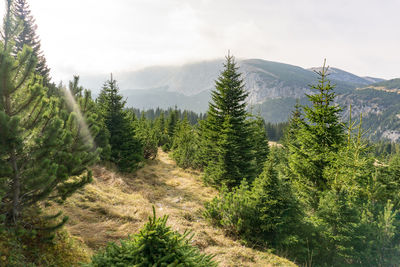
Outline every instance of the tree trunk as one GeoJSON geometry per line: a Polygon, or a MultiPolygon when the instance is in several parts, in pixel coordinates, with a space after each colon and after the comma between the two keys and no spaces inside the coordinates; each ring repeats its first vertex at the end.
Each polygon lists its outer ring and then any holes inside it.
{"type": "Polygon", "coordinates": [[[11,218],[14,225],[17,221],[19,216],[20,206],[20,175],[17,163],[16,155],[16,151],[13,147],[11,154],[11,160],[14,176],[12,182],[12,203],[11,218]]]}

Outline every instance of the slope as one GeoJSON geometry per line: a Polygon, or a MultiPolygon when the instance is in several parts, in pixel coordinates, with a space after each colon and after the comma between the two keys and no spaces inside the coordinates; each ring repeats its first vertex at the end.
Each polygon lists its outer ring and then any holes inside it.
{"type": "Polygon", "coordinates": [[[394,79],[378,82],[370,85],[364,88],[368,88],[372,89],[385,91],[390,92],[395,92],[400,93],[400,78],[395,78],[397,79],[394,79]]]}
{"type": "Polygon", "coordinates": [[[186,229],[192,229],[194,234],[193,243],[206,253],[216,254],[216,260],[220,262],[220,266],[295,266],[293,263],[267,252],[263,252],[242,246],[239,242],[225,236],[222,230],[214,228],[202,217],[203,203],[217,194],[215,189],[203,186],[198,172],[179,169],[173,161],[169,159],[166,153],[160,151],[157,160],[149,161],[147,165],[135,174],[129,175],[121,175],[110,171],[103,167],[98,166],[93,168],[94,176],[94,181],[69,199],[62,208],[70,218],[67,228],[71,235],[78,238],[93,251],[104,246],[110,241],[116,241],[138,231],[138,229],[146,222],[153,204],[156,208],[158,216],[169,214],[169,224],[175,230],[182,232],[186,229]]]}

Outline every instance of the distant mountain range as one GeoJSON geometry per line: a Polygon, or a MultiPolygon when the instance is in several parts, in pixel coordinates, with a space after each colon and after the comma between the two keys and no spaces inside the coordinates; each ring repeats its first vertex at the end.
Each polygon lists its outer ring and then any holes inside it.
{"type": "MultiPolygon", "coordinates": [[[[138,71],[119,73],[115,75],[121,89],[122,94],[126,97],[128,106],[144,109],[157,107],[166,108],[173,106],[198,112],[203,112],[207,111],[210,92],[214,87],[215,81],[223,68],[223,59],[216,60],[193,63],[180,66],[172,66],[150,67],[138,71]]],[[[249,94],[248,101],[254,113],[259,113],[266,121],[275,122],[286,121],[297,99],[303,104],[308,104],[304,95],[312,93],[308,85],[317,83],[317,76],[315,72],[320,70],[320,68],[305,69],[297,66],[258,59],[237,60],[249,94]]],[[[400,79],[387,80],[371,77],[361,77],[333,67],[329,69],[329,78],[333,84],[336,84],[335,90],[338,95],[337,103],[344,107],[342,119],[346,120],[349,114],[349,107],[352,106],[352,117],[358,117],[362,112],[364,127],[370,128],[369,135],[373,139],[386,138],[393,140],[400,139],[400,79]]],[[[81,77],[82,84],[86,87],[99,90],[99,84],[108,77],[93,76],[91,77],[81,77]]]]}

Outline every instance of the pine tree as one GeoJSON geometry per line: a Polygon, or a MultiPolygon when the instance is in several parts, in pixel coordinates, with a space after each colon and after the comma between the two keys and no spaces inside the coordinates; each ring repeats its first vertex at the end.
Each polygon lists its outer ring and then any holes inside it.
{"type": "Polygon", "coordinates": [[[166,131],[165,120],[165,115],[164,111],[160,112],[162,111],[158,110],[160,113],[158,117],[156,119],[154,125],[154,129],[156,133],[158,141],[158,146],[162,146],[161,147],[168,142],[168,135],[166,131]]]}
{"type": "Polygon", "coordinates": [[[0,189],[3,193],[0,200],[0,214],[6,214],[8,223],[13,224],[19,223],[26,208],[33,207],[41,200],[63,200],[90,181],[91,174],[87,167],[97,159],[98,151],[94,150],[94,144],[90,140],[91,128],[86,131],[82,130],[83,120],[75,111],[71,112],[63,108],[62,100],[54,97],[50,98],[46,97],[46,88],[42,86],[42,77],[35,75],[36,58],[31,48],[26,46],[15,57],[13,53],[18,24],[13,17],[14,7],[12,0],[7,0],[6,5],[6,12],[0,45],[0,172],[1,182],[0,189]]]}
{"type": "Polygon", "coordinates": [[[266,161],[269,153],[269,147],[268,138],[267,134],[264,120],[258,116],[248,121],[250,132],[251,133],[249,142],[252,144],[252,152],[254,156],[253,171],[254,172],[253,176],[256,177],[261,174],[263,170],[265,161],[266,161]]]}
{"type": "Polygon", "coordinates": [[[142,112],[142,116],[139,120],[135,120],[135,134],[136,138],[140,141],[141,145],[143,148],[143,155],[145,159],[155,159],[157,155],[158,149],[158,142],[157,133],[153,126],[151,121],[145,118],[144,112],[142,112]]]}
{"type": "Polygon", "coordinates": [[[175,129],[175,133],[172,146],[172,157],[176,162],[179,167],[185,168],[194,167],[195,155],[197,149],[196,144],[196,139],[195,135],[194,130],[188,121],[187,116],[181,121],[179,121],[175,129]]]}
{"type": "Polygon", "coordinates": [[[312,106],[303,106],[304,114],[304,119],[294,116],[291,128],[292,134],[289,146],[289,165],[301,193],[306,198],[312,201],[314,206],[318,201],[318,194],[328,188],[328,182],[323,174],[325,168],[329,166],[334,155],[344,144],[344,126],[340,121],[340,114],[341,108],[333,103],[335,96],[333,91],[334,87],[327,78],[328,67],[324,65],[322,70],[318,72],[319,78],[317,86],[312,84],[311,89],[315,90],[316,94],[306,95],[312,106]]]}
{"type": "Polygon", "coordinates": [[[50,83],[50,70],[46,63],[46,59],[41,49],[41,45],[40,40],[36,32],[38,26],[35,24],[35,20],[32,15],[28,4],[26,0],[15,0],[15,7],[14,14],[16,18],[20,24],[21,28],[18,35],[16,37],[16,43],[13,51],[15,55],[19,52],[23,50],[24,44],[32,48],[34,56],[37,58],[36,73],[42,76],[44,84],[47,85],[50,83]]]}
{"type": "Polygon", "coordinates": [[[212,267],[217,266],[216,262],[212,260],[213,256],[201,253],[199,249],[191,244],[191,239],[190,232],[186,230],[183,235],[173,230],[167,225],[168,215],[161,218],[156,218],[155,210],[153,206],[153,216],[149,218],[149,222],[144,225],[140,232],[125,240],[122,240],[120,245],[111,242],[105,249],[96,254],[92,258],[92,263],[86,266],[90,267],[117,266],[175,266],[198,267],[212,267]]]}
{"type": "Polygon", "coordinates": [[[254,178],[252,170],[252,147],[249,141],[250,134],[250,130],[246,121],[248,114],[246,110],[246,105],[245,100],[248,94],[245,90],[243,81],[237,67],[233,56],[227,55],[224,69],[216,82],[215,88],[212,92],[212,102],[209,103],[209,109],[207,113],[207,117],[201,124],[201,160],[205,167],[205,180],[216,184],[227,183],[229,186],[238,185],[243,178],[252,179],[254,178]]]}
{"type": "Polygon", "coordinates": [[[162,149],[167,152],[170,150],[172,145],[175,131],[176,126],[179,120],[177,107],[176,109],[176,107],[173,109],[169,108],[168,113],[169,113],[168,118],[166,122],[166,127],[167,139],[165,143],[163,144],[162,149]]]}
{"type": "MultiPolygon", "coordinates": [[[[90,128],[95,128],[97,133],[93,135],[94,141],[97,147],[101,148],[101,152],[100,156],[101,160],[106,161],[110,160],[111,148],[109,141],[109,133],[107,128],[106,128],[104,120],[101,118],[98,106],[92,98],[91,91],[85,89],[79,85],[80,76],[74,76],[72,81],[69,81],[68,89],[71,94],[74,98],[80,108],[80,112],[84,115],[87,123],[90,128]]],[[[59,91],[58,95],[62,95],[63,88],[59,85],[58,90],[59,91]]]]}
{"type": "Polygon", "coordinates": [[[110,80],[106,81],[97,100],[100,108],[101,115],[109,132],[110,136],[109,142],[111,146],[111,161],[115,163],[122,172],[130,172],[135,170],[138,168],[138,164],[143,160],[143,153],[141,144],[135,137],[135,133],[132,120],[129,116],[128,112],[124,109],[125,103],[121,96],[116,82],[111,75],[110,80]]]}

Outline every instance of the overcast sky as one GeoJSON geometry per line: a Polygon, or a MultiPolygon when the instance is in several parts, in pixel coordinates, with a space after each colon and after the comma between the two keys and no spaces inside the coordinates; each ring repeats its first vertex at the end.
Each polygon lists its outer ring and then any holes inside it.
{"type": "Polygon", "coordinates": [[[132,0],[28,0],[37,23],[43,49],[55,81],[69,78],[74,74],[87,75],[139,69],[147,66],[176,64],[223,57],[229,48],[237,58],[258,58],[292,64],[307,68],[321,65],[325,57],[328,64],[351,72],[361,76],[372,76],[386,78],[400,77],[400,0],[338,0],[332,1],[308,0],[132,0]]]}

